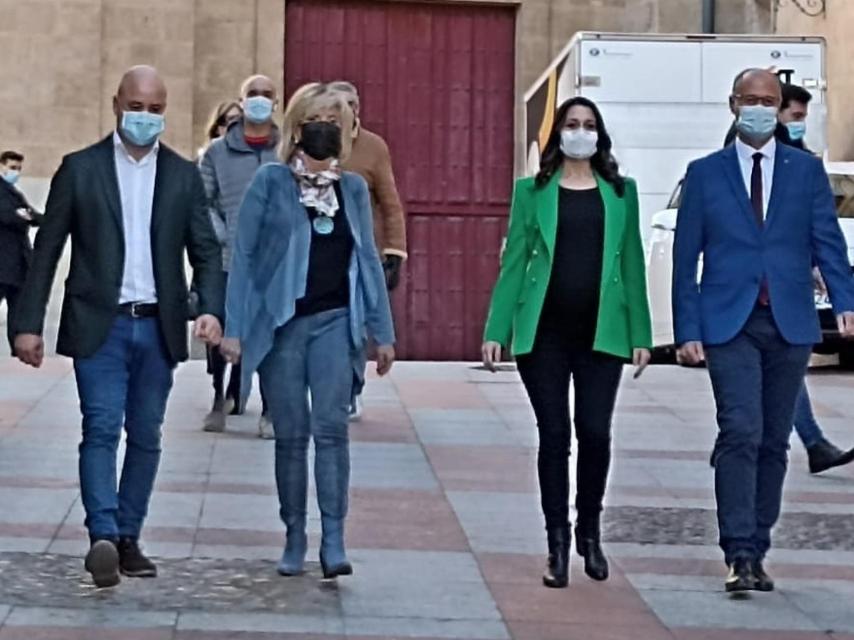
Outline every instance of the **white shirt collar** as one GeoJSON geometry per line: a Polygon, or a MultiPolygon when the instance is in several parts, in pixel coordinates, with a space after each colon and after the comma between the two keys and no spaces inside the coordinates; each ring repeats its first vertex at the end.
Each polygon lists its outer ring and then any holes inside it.
{"type": "Polygon", "coordinates": [[[761,153],[764,159],[774,159],[777,145],[775,136],[772,136],[761,148],[757,149],[744,143],[741,139],[737,137],[735,142],[736,150],[740,159],[746,162],[752,162],[754,154],[761,153]]]}
{"type": "Polygon", "coordinates": [[[117,130],[113,132],[113,142],[115,150],[120,153],[129,161],[134,164],[141,165],[146,165],[155,158],[156,158],[159,151],[160,145],[159,138],[154,144],[148,153],[138,161],[129,153],[117,130]]]}

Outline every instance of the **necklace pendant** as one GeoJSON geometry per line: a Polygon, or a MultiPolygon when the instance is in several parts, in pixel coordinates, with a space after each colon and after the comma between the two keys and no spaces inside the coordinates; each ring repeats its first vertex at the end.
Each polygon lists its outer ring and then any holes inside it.
{"type": "Polygon", "coordinates": [[[327,235],[331,234],[334,228],[334,221],[329,216],[320,215],[312,220],[312,225],[316,233],[320,235],[327,235]]]}

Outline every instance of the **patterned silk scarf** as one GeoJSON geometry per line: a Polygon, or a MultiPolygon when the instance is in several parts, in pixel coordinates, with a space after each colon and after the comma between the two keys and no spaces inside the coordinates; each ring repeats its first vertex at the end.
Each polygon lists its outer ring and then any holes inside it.
{"type": "Polygon", "coordinates": [[[331,218],[334,217],[339,208],[339,203],[333,184],[341,178],[341,173],[338,160],[334,160],[330,168],[321,172],[311,172],[307,169],[303,160],[299,154],[295,154],[289,164],[297,180],[300,190],[300,200],[303,205],[314,209],[320,214],[331,218]]]}

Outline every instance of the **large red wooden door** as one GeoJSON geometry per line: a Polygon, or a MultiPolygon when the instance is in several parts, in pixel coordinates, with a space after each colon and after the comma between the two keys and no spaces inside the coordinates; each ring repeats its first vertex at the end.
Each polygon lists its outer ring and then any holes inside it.
{"type": "Polygon", "coordinates": [[[385,137],[390,147],[396,178],[407,215],[409,256],[402,285],[392,296],[401,358],[432,360],[468,360],[477,358],[488,300],[497,272],[499,250],[506,225],[513,175],[515,11],[511,8],[454,4],[332,0],[289,0],[286,7],[286,94],[311,81],[349,80],[360,88],[363,125],[385,137]]]}

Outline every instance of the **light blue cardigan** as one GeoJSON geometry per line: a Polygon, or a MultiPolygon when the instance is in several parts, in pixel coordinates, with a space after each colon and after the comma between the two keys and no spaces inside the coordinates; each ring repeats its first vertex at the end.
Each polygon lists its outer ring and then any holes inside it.
{"type": "MultiPolygon", "coordinates": [[[[275,331],[294,317],[296,301],[305,295],[312,231],[304,205],[300,201],[299,187],[288,165],[276,163],[266,165],[258,170],[243,200],[238,218],[238,229],[227,283],[225,337],[239,339],[242,347],[242,396],[248,398],[252,374],[261,364],[273,345],[275,331]]],[[[367,333],[380,345],[393,345],[395,338],[384,272],[374,241],[372,212],[368,188],[364,179],[356,174],[344,172],[340,184],[344,199],[344,209],[354,240],[349,272],[350,290],[350,318],[352,345],[357,350],[363,348],[367,333]]]]}

